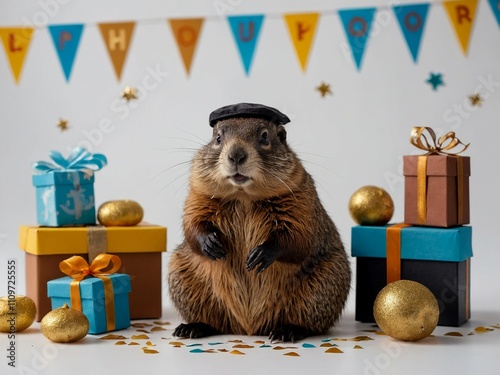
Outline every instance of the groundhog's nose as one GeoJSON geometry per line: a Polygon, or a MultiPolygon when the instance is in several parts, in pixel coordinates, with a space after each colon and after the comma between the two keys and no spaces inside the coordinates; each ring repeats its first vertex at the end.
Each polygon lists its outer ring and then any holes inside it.
{"type": "Polygon", "coordinates": [[[243,164],[246,160],[248,155],[247,154],[245,150],[240,146],[233,146],[230,150],[228,154],[228,158],[231,163],[235,166],[243,164]]]}

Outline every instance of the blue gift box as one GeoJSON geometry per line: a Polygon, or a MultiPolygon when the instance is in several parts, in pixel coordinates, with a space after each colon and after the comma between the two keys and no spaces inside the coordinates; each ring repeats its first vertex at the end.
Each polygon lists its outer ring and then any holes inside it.
{"type": "Polygon", "coordinates": [[[85,172],[79,171],[53,171],[45,174],[33,175],[33,184],[36,188],[37,223],[40,225],[49,226],[80,225],[95,224],[96,220],[95,202],[94,195],[94,177],[92,171],[85,172]]]}
{"type": "Polygon", "coordinates": [[[51,151],[49,155],[54,162],[38,161],[32,165],[37,174],[33,176],[33,184],[36,188],[37,224],[44,226],[55,226],[95,224],[96,218],[94,192],[94,177],[93,172],[99,170],[107,164],[107,158],[101,154],[93,154],[80,147],[76,147],[66,159],[58,151],[51,151]]]}
{"type": "MultiPolygon", "coordinates": [[[[104,283],[100,278],[94,277],[88,277],[79,282],[82,306],[82,311],[88,319],[90,324],[89,334],[97,334],[107,332],[107,322],[104,293],[104,283]]],[[[114,295],[115,325],[115,330],[125,329],[130,326],[130,318],[128,293],[131,291],[129,275],[123,274],[114,274],[106,276],[112,280],[114,295]]],[[[71,307],[70,292],[70,284],[74,279],[68,276],[47,282],[48,295],[51,299],[52,309],[58,308],[66,304],[71,307]]]]}
{"type": "MultiPolygon", "coordinates": [[[[472,228],[468,226],[444,228],[408,226],[401,229],[400,236],[400,275],[401,279],[413,280],[424,285],[436,296],[440,309],[440,313],[438,325],[449,326],[459,326],[470,319],[470,259],[472,255],[472,228]]],[[[351,229],[351,253],[356,259],[356,296],[355,319],[364,322],[374,322],[373,313],[373,305],[377,295],[387,284],[386,235],[388,226],[356,226],[351,229]]]]}

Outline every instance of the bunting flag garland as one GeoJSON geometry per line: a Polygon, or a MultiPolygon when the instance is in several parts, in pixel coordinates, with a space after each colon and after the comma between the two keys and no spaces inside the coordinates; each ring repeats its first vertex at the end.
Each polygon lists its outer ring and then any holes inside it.
{"type": "Polygon", "coordinates": [[[404,5],[394,6],[393,9],[411,54],[414,62],[417,63],[421,39],[425,25],[429,4],[414,4],[410,5],[404,5]]]}
{"type": "Polygon", "coordinates": [[[309,54],[315,34],[317,24],[319,17],[319,13],[308,13],[304,14],[293,14],[283,15],[287,24],[289,33],[302,69],[304,72],[306,69],[309,54]]]}
{"type": "Polygon", "coordinates": [[[360,70],[364,52],[369,37],[372,21],[376,12],[376,8],[366,8],[362,9],[342,10],[338,12],[344,28],[347,39],[351,48],[351,51],[358,70],[360,70]]]}
{"type": "Polygon", "coordinates": [[[261,27],[264,19],[264,15],[251,15],[249,16],[228,16],[228,21],[236,43],[247,75],[249,75],[249,73],[253,58],[261,27]]]}
{"type": "Polygon", "coordinates": [[[121,23],[101,23],[98,25],[103,39],[114,68],[118,81],[120,81],[122,71],[127,55],[135,26],[135,22],[123,22],[121,23]]]}
{"type": "Polygon", "coordinates": [[[34,28],[26,27],[18,27],[16,28],[0,28],[0,37],[2,40],[6,54],[8,58],[12,72],[16,82],[19,83],[19,81],[23,65],[27,54],[34,30],[34,28]]]}
{"type": "MultiPolygon", "coordinates": [[[[269,18],[285,20],[283,25],[287,30],[302,72],[306,71],[318,25],[320,16],[338,14],[347,41],[345,45],[351,52],[356,70],[361,71],[366,49],[378,7],[367,8],[333,9],[316,12],[285,14],[270,14],[269,18]]],[[[245,73],[249,77],[262,28],[266,14],[230,15],[222,17],[210,17],[166,19],[176,44],[188,77],[190,73],[205,21],[227,21],[241,59],[245,73]]],[[[476,17],[479,0],[438,0],[434,2],[427,2],[390,6],[414,63],[418,62],[428,15],[432,6],[442,5],[464,56],[467,56],[470,40],[476,17]]],[[[121,81],[122,74],[128,54],[137,21],[84,24],[46,25],[67,83],[69,83],[84,30],[95,26],[99,31],[112,64],[117,80],[121,81]]],[[[19,84],[23,68],[35,31],[34,27],[10,27],[0,27],[0,37],[15,84],[19,84]]],[[[500,27],[500,0],[487,0],[496,21],[500,27]]],[[[145,21],[165,24],[165,18],[157,17],[145,21]]]]}
{"type": "Polygon", "coordinates": [[[66,80],[69,81],[70,76],[84,26],[83,24],[75,24],[71,25],[52,25],[48,26],[53,42],[61,64],[66,80]]]}
{"type": "Polygon", "coordinates": [[[170,19],[169,22],[184,64],[185,70],[189,76],[192,61],[196,48],[203,22],[203,18],[194,18],[192,19],[170,19]]]}
{"type": "Polygon", "coordinates": [[[498,24],[500,27],[500,0],[488,0],[489,3],[493,13],[494,14],[498,24]]]}
{"type": "Polygon", "coordinates": [[[475,18],[477,4],[477,0],[463,0],[459,1],[451,0],[443,3],[460,44],[460,45],[465,56],[467,53],[470,36],[475,18]]]}

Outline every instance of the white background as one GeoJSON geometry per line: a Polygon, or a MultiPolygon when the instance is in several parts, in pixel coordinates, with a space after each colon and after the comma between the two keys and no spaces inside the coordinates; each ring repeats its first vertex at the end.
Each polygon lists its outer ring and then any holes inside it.
{"type": "MultiPolygon", "coordinates": [[[[322,200],[338,227],[349,252],[351,220],[347,207],[351,194],[363,185],[377,185],[389,191],[397,207],[392,222],[403,221],[403,198],[402,155],[418,153],[408,142],[412,126],[431,126],[439,133],[454,130],[462,141],[472,144],[466,154],[472,157],[471,197],[474,255],[472,266],[472,313],[498,315],[498,271],[500,234],[496,229],[499,210],[498,142],[500,133],[500,29],[487,2],[480,0],[467,56],[463,55],[442,3],[436,3],[430,6],[417,64],[413,62],[399,27],[388,8],[392,3],[381,1],[254,1],[232,0],[210,1],[69,1],[61,2],[0,0],[0,26],[21,26],[33,23],[37,28],[25,61],[19,85],[15,83],[4,51],[0,52],[0,171],[0,295],[6,294],[7,258],[17,258],[19,273],[18,293],[24,292],[24,257],[17,245],[17,232],[20,224],[36,224],[35,191],[31,183],[31,162],[48,159],[48,150],[58,150],[66,154],[76,145],[83,144],[108,157],[109,165],[97,173],[95,185],[97,205],[111,199],[135,199],[144,207],[146,221],[168,227],[168,252],[183,239],[180,225],[189,169],[189,161],[197,148],[211,138],[208,114],[220,106],[243,101],[264,103],[285,112],[293,121],[287,125],[289,141],[315,179],[322,200]],[[355,7],[375,7],[379,9],[365,53],[361,71],[356,69],[336,10],[355,7]],[[250,73],[246,76],[225,15],[266,14],[250,73]],[[96,22],[131,20],[137,22],[120,83],[116,78],[96,22]],[[302,72],[282,16],[287,12],[321,12],[306,72],[302,72]],[[85,27],[69,83],[65,79],[46,24],[85,23],[85,27]],[[185,73],[167,18],[206,17],[189,75],[185,73]],[[143,80],[155,70],[162,72],[154,90],[142,90],[140,100],[127,104],[119,99],[125,85],[141,88],[143,80]],[[445,84],[435,91],[425,82],[431,72],[443,74],[445,84]],[[331,85],[333,95],[322,98],[315,88],[323,81],[331,85]],[[485,99],[481,107],[470,107],[467,97],[477,92],[485,99]],[[55,126],[60,118],[68,119],[70,128],[64,133],[55,126]],[[98,128],[104,123],[109,125],[106,134],[98,128]]],[[[354,306],[351,292],[347,315],[351,324],[354,306]]]]}

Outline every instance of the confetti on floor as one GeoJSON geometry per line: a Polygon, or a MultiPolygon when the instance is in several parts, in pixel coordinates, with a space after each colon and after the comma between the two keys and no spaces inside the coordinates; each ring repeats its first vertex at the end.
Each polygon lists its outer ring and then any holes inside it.
{"type": "Polygon", "coordinates": [[[297,353],[292,351],[293,352],[288,352],[283,354],[283,355],[288,356],[292,356],[296,357],[301,356],[297,353]]]}
{"type": "Polygon", "coordinates": [[[139,322],[131,324],[132,327],[137,328],[142,328],[150,326],[152,326],[152,324],[142,322],[139,322]]]}
{"type": "Polygon", "coordinates": [[[261,340],[258,340],[253,342],[256,344],[265,344],[265,341],[261,340]]]}
{"type": "Polygon", "coordinates": [[[245,344],[237,344],[233,346],[233,348],[240,349],[247,349],[254,348],[254,346],[245,344]]]}
{"type": "Polygon", "coordinates": [[[149,333],[151,332],[144,329],[138,329],[135,331],[145,333],[149,333]]]}
{"type": "Polygon", "coordinates": [[[233,339],[235,340],[230,340],[227,342],[236,343],[243,343],[243,341],[239,339],[233,339]]]}
{"type": "Polygon", "coordinates": [[[483,326],[479,326],[474,329],[475,332],[480,333],[484,333],[493,331],[495,329],[489,328],[487,328],[483,326]]]}
{"type": "Polygon", "coordinates": [[[343,351],[336,347],[333,347],[328,349],[324,352],[327,353],[343,353],[343,351]]]}
{"type": "Polygon", "coordinates": [[[131,339],[135,340],[150,339],[148,338],[150,337],[145,334],[141,334],[139,335],[133,335],[132,334],[131,339]]]}
{"type": "Polygon", "coordinates": [[[128,344],[129,346],[134,345],[141,345],[139,343],[135,342],[131,342],[128,344]]]}
{"type": "Polygon", "coordinates": [[[204,350],[199,348],[196,348],[189,351],[191,353],[205,353],[205,351],[204,350]]]}
{"type": "Polygon", "coordinates": [[[443,336],[450,336],[459,337],[463,337],[463,334],[459,332],[448,332],[443,336]]]}
{"type": "Polygon", "coordinates": [[[122,335],[113,334],[109,334],[109,335],[104,336],[99,339],[104,340],[115,340],[126,339],[128,338],[122,335]]]}
{"type": "Polygon", "coordinates": [[[223,342],[209,342],[208,345],[213,345],[211,346],[224,344],[223,342]]]}
{"type": "Polygon", "coordinates": [[[124,341],[118,341],[113,345],[126,345],[126,342],[124,341]]]}
{"type": "Polygon", "coordinates": [[[258,347],[260,348],[268,348],[272,346],[270,345],[264,344],[260,346],[258,347]]]}
{"type": "Polygon", "coordinates": [[[356,345],[352,348],[355,349],[365,349],[359,345],[356,345]]]}
{"type": "Polygon", "coordinates": [[[332,340],[331,338],[329,338],[321,340],[321,342],[328,342],[332,340]]]}
{"type": "Polygon", "coordinates": [[[153,344],[151,341],[147,341],[146,344],[148,346],[156,346],[156,344],[153,344]]]}
{"type": "Polygon", "coordinates": [[[230,352],[226,349],[216,349],[220,352],[225,352],[223,353],[230,352]]]}
{"type": "Polygon", "coordinates": [[[238,350],[233,350],[229,352],[229,354],[240,355],[244,355],[246,354],[238,350]]]}
{"type": "Polygon", "coordinates": [[[157,325],[171,325],[171,323],[167,321],[154,321],[153,323],[157,325]]]}
{"type": "Polygon", "coordinates": [[[176,346],[182,346],[186,345],[182,342],[173,341],[168,343],[171,345],[176,346]]]}
{"type": "Polygon", "coordinates": [[[144,348],[142,349],[145,354],[157,354],[160,353],[156,350],[148,349],[149,348],[144,348]]]}
{"type": "Polygon", "coordinates": [[[186,345],[186,347],[190,347],[201,346],[204,344],[198,343],[192,343],[194,344],[190,344],[186,345]]]}
{"type": "Polygon", "coordinates": [[[498,329],[500,329],[500,324],[495,324],[497,325],[491,325],[491,327],[498,329]]]}
{"type": "Polygon", "coordinates": [[[307,343],[303,343],[302,346],[304,348],[315,348],[317,347],[313,344],[307,343]]]}

